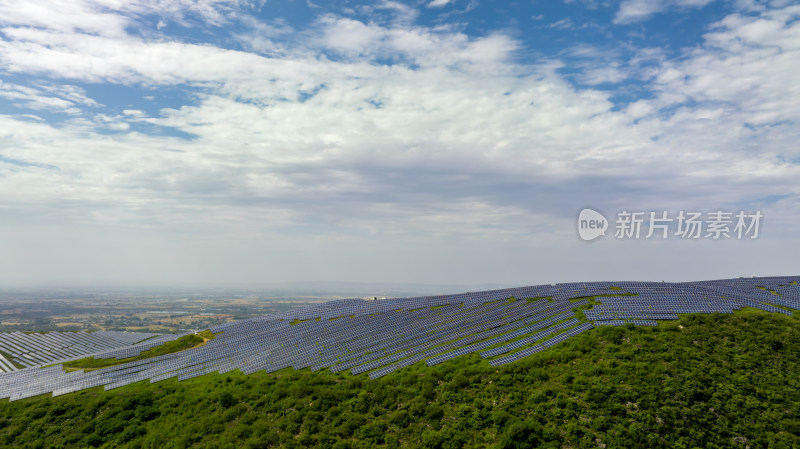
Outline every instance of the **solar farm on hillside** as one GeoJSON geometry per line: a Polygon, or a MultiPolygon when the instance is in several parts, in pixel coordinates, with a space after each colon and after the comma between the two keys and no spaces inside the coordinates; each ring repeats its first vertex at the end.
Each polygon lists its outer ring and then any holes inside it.
{"type": "Polygon", "coordinates": [[[0,392],[0,396],[12,401],[44,394],[60,395],[98,386],[108,390],[145,380],[152,383],[171,378],[183,380],[210,373],[224,373],[237,369],[246,374],[262,371],[273,372],[284,368],[341,371],[376,379],[418,362],[434,365],[475,352],[493,366],[509,364],[599,326],[627,325],[654,326],[661,320],[675,320],[684,313],[729,313],[747,307],[791,315],[791,309],[800,310],[800,275],[676,283],[654,282],[596,282],[544,285],[448,295],[366,301],[361,299],[338,300],[296,310],[226,324],[210,329],[217,337],[196,348],[88,371],[66,371],[61,363],[90,356],[99,359],[126,359],[181,336],[115,332],[57,332],[42,334],[17,332],[0,334],[0,392]]]}

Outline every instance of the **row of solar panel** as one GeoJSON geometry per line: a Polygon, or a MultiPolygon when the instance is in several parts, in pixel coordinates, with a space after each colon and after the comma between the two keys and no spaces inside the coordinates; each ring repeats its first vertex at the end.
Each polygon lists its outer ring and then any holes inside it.
{"type": "Polygon", "coordinates": [[[25,367],[31,367],[64,362],[97,354],[114,349],[127,347],[136,342],[157,335],[148,333],[129,333],[113,331],[88,332],[66,332],[34,333],[13,332],[9,333],[0,333],[0,350],[9,355],[12,359],[3,358],[0,362],[0,370],[7,372],[15,370],[17,365],[25,367]]]}
{"type": "Polygon", "coordinates": [[[563,342],[585,331],[594,328],[590,323],[583,323],[570,329],[563,333],[544,341],[541,343],[501,358],[495,359],[490,361],[491,366],[499,366],[517,361],[521,359],[529,356],[535,353],[540,352],[559,343],[563,342]]]}
{"type": "Polygon", "coordinates": [[[631,324],[641,326],[658,326],[658,321],[654,320],[602,320],[600,321],[595,321],[592,323],[596,326],[622,326],[626,324],[631,324]]]}

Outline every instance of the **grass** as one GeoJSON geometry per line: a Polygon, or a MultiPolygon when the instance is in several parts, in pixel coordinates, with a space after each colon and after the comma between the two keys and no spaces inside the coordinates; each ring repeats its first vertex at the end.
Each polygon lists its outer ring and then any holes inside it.
{"type": "Polygon", "coordinates": [[[553,300],[551,296],[547,296],[543,297],[539,297],[527,298],[525,300],[528,302],[536,302],[542,300],[546,300],[549,302],[553,302],[553,300]]]}
{"type": "Polygon", "coordinates": [[[209,329],[195,334],[186,335],[145,351],[136,356],[120,359],[113,358],[105,359],[96,359],[92,357],[85,358],[63,363],[62,365],[66,371],[73,371],[77,370],[92,371],[98,369],[172,353],[192,349],[203,345],[208,341],[215,338],[217,334],[213,334],[209,329]]]}

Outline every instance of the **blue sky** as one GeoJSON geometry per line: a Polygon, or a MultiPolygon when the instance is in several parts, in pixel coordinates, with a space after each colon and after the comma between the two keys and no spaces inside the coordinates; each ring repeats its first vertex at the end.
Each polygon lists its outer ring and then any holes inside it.
{"type": "Polygon", "coordinates": [[[788,1],[635,0],[350,2],[211,0],[47,0],[0,4],[0,282],[9,286],[234,285],[292,281],[340,281],[515,285],[605,279],[680,280],[797,273],[800,262],[800,80],[800,6],[788,1]],[[610,234],[588,243],[578,237],[575,218],[585,206],[603,212],[611,222],[620,211],[761,211],[763,219],[758,239],[619,239],[610,234]]]}

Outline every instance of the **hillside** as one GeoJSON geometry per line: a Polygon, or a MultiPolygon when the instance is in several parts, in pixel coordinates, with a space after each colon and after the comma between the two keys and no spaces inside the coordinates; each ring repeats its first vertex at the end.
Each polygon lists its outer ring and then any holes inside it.
{"type": "Polygon", "coordinates": [[[239,371],[245,374],[277,372],[286,369],[339,372],[347,370],[354,375],[365,373],[373,381],[423,361],[429,366],[477,353],[495,367],[517,362],[539,352],[544,352],[597,326],[658,326],[659,321],[677,320],[680,313],[732,313],[748,307],[791,316],[791,309],[800,310],[800,276],[784,276],[673,283],[624,281],[550,284],[455,294],[365,301],[357,298],[332,301],[212,327],[207,332],[216,338],[199,345],[172,334],[178,341],[167,343],[156,337],[120,347],[92,334],[50,334],[0,333],[0,349],[8,351],[6,369],[11,371],[0,377],[0,399],[19,400],[48,393],[59,396],[99,386],[109,391],[147,379],[152,383],[174,378],[182,381],[207,374],[239,371]]]}
{"type": "Polygon", "coordinates": [[[480,447],[711,447],[753,447],[788,448],[800,446],[800,348],[800,324],[798,318],[749,308],[732,314],[685,315],[656,327],[603,326],[573,337],[545,352],[534,354],[512,364],[494,367],[474,353],[430,367],[420,363],[375,380],[338,372],[283,369],[277,372],[209,374],[183,381],[170,379],[153,384],[143,381],[110,391],[94,388],[54,398],[43,396],[0,404],[0,444],[5,447],[126,447],[131,448],[256,447],[414,447],[437,448],[480,447]]]}

